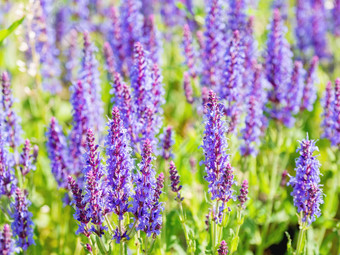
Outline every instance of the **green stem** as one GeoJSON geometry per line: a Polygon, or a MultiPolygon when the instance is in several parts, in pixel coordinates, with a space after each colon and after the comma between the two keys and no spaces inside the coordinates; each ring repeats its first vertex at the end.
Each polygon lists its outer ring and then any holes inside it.
{"type": "Polygon", "coordinates": [[[242,214],[242,209],[239,209],[237,212],[237,226],[235,234],[231,244],[230,255],[237,250],[238,245],[239,241],[239,232],[240,228],[243,223],[242,214]]]}
{"type": "Polygon", "coordinates": [[[306,227],[306,223],[303,223],[300,227],[298,238],[297,247],[297,255],[302,254],[302,253],[304,249],[304,241],[305,233],[307,229],[306,227]]]}
{"type": "Polygon", "coordinates": [[[114,230],[107,216],[108,215],[103,216],[105,217],[106,224],[107,224],[109,229],[112,235],[113,233],[114,235],[114,230]]]}
{"type": "Polygon", "coordinates": [[[182,204],[182,201],[179,202],[180,208],[180,221],[182,225],[185,236],[187,247],[187,252],[191,252],[189,253],[193,254],[193,252],[191,248],[191,244],[188,234],[185,222],[185,218],[182,204]]]}

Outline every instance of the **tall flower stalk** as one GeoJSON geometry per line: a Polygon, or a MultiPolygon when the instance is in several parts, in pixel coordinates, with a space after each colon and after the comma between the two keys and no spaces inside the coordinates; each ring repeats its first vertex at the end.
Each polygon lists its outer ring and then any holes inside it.
{"type": "Polygon", "coordinates": [[[315,221],[317,217],[320,217],[321,213],[320,206],[323,202],[323,194],[320,182],[320,164],[316,156],[313,156],[314,152],[319,150],[314,140],[310,140],[308,136],[300,142],[300,146],[297,150],[301,156],[296,161],[296,176],[291,178],[287,185],[292,186],[293,190],[291,194],[294,200],[294,204],[297,208],[297,212],[299,213],[299,221],[300,231],[297,246],[297,254],[301,254],[304,249],[304,236],[310,224],[315,221]]]}

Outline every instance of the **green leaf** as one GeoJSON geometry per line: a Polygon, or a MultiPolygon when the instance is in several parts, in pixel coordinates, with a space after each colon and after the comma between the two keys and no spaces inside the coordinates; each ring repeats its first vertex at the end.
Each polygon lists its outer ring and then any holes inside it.
{"type": "Polygon", "coordinates": [[[101,239],[101,237],[100,239],[97,235],[96,238],[96,242],[99,250],[101,254],[107,254],[107,250],[105,246],[104,245],[104,244],[101,239]]]}
{"type": "Polygon", "coordinates": [[[4,39],[5,39],[20,25],[23,21],[25,17],[22,18],[12,23],[8,29],[6,29],[0,30],[0,46],[3,43],[4,39]]]}

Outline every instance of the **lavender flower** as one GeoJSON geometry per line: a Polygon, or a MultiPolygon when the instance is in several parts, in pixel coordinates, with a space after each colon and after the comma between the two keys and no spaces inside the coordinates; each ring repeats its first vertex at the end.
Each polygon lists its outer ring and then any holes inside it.
{"type": "Polygon", "coordinates": [[[74,204],[76,208],[76,213],[75,211],[74,218],[81,223],[78,225],[78,229],[76,233],[77,234],[81,233],[83,234],[87,237],[89,237],[91,233],[90,233],[88,225],[91,219],[86,207],[87,206],[87,202],[85,200],[83,195],[82,194],[82,189],[79,188],[79,186],[74,179],[70,176],[68,176],[68,180],[69,188],[71,191],[73,195],[73,199],[72,204],[74,204]]]}
{"type": "Polygon", "coordinates": [[[102,179],[104,174],[104,170],[101,161],[100,154],[97,150],[99,145],[95,145],[95,140],[93,132],[91,129],[88,129],[87,134],[87,151],[84,156],[86,164],[83,170],[83,173],[85,177],[85,187],[86,187],[84,199],[87,204],[88,202],[87,215],[91,218],[91,222],[96,226],[91,228],[91,231],[95,233],[100,237],[103,233],[104,227],[102,226],[104,219],[105,211],[106,191],[102,179]]]}
{"type": "Polygon", "coordinates": [[[223,213],[225,203],[229,201],[233,193],[232,186],[234,182],[233,170],[229,162],[229,156],[226,151],[227,149],[227,140],[225,136],[226,130],[226,126],[222,118],[223,105],[218,103],[214,91],[209,91],[209,101],[207,105],[207,112],[205,116],[205,128],[202,148],[203,148],[205,156],[205,160],[201,162],[205,164],[206,174],[205,179],[209,182],[208,191],[210,194],[212,200],[222,201],[222,205],[219,209],[219,214],[223,213]]]}
{"type": "Polygon", "coordinates": [[[263,124],[262,122],[263,114],[262,103],[259,99],[252,95],[248,98],[248,107],[247,111],[248,113],[245,120],[245,127],[242,131],[242,137],[245,143],[241,147],[241,154],[244,156],[252,155],[256,156],[258,152],[257,146],[260,142],[261,130],[263,124]]]}
{"type": "Polygon", "coordinates": [[[237,197],[240,203],[239,206],[243,209],[245,209],[245,204],[248,199],[248,182],[249,181],[245,180],[242,182],[242,186],[240,190],[240,195],[237,197]]]}
{"type": "Polygon", "coordinates": [[[312,32],[311,19],[312,10],[311,5],[311,1],[297,0],[296,5],[296,24],[295,33],[297,41],[297,47],[301,52],[304,56],[306,56],[310,47],[312,43],[311,36],[310,36],[312,32]]]}
{"type": "Polygon", "coordinates": [[[187,24],[185,24],[183,30],[183,39],[182,41],[185,59],[185,63],[188,68],[188,75],[189,73],[192,78],[195,78],[197,74],[197,71],[195,66],[196,62],[196,58],[193,47],[193,40],[189,25],[187,24]]]}
{"type": "Polygon", "coordinates": [[[248,20],[245,30],[245,35],[241,38],[244,49],[244,77],[251,77],[253,62],[256,61],[257,57],[257,42],[255,38],[254,37],[254,18],[252,15],[248,20]]]}
{"type": "Polygon", "coordinates": [[[218,255],[227,255],[228,253],[228,248],[227,244],[223,239],[219,247],[218,251],[218,255]]]}
{"type": "Polygon", "coordinates": [[[115,59],[113,51],[111,45],[107,42],[105,42],[104,45],[104,52],[106,67],[106,69],[108,73],[108,79],[113,80],[113,79],[115,72],[116,69],[115,64],[115,59]]]}
{"type": "Polygon", "coordinates": [[[286,99],[286,103],[285,110],[286,108],[286,113],[292,113],[290,114],[283,114],[279,117],[277,114],[277,118],[281,120],[287,127],[292,127],[294,124],[295,120],[292,114],[297,114],[300,110],[301,101],[302,101],[304,86],[305,88],[304,80],[306,73],[300,61],[296,61],[294,64],[294,67],[290,83],[289,84],[289,93],[287,93],[286,99]]]}
{"type": "Polygon", "coordinates": [[[313,105],[317,98],[317,91],[315,85],[317,79],[316,72],[317,67],[318,63],[318,58],[316,55],[312,60],[310,66],[305,79],[305,85],[304,87],[302,100],[301,107],[302,110],[307,109],[308,111],[312,111],[313,109],[313,105]]]}
{"type": "Polygon", "coordinates": [[[224,36],[224,25],[222,21],[222,0],[209,0],[207,8],[207,14],[205,20],[205,27],[206,29],[204,35],[205,39],[204,46],[203,63],[202,86],[205,86],[213,88],[216,87],[221,79],[222,74],[223,58],[223,54],[225,53],[224,36]]]}
{"type": "Polygon", "coordinates": [[[127,129],[128,133],[132,140],[133,133],[132,135],[133,114],[132,99],[130,89],[122,80],[121,76],[117,71],[116,73],[115,71],[112,85],[112,89],[110,93],[115,95],[116,96],[112,98],[112,102],[113,100],[115,106],[117,106],[120,110],[122,114],[121,118],[122,118],[125,129],[127,129]]]}
{"type": "Polygon", "coordinates": [[[274,9],[273,18],[268,36],[267,43],[267,51],[265,68],[266,76],[272,88],[269,94],[269,99],[272,103],[272,107],[270,110],[271,117],[278,119],[281,119],[283,115],[290,114],[285,111],[284,105],[286,104],[287,89],[289,84],[290,78],[292,71],[292,59],[291,59],[293,55],[290,49],[289,43],[287,41],[284,37],[287,29],[284,25],[282,18],[278,9],[274,9]]]}
{"type": "Polygon", "coordinates": [[[190,76],[188,72],[184,72],[183,84],[185,96],[188,103],[191,104],[194,102],[193,93],[191,83],[190,76]]]}
{"type": "Polygon", "coordinates": [[[162,51],[160,34],[155,23],[155,18],[153,14],[149,16],[144,20],[143,33],[143,41],[142,39],[145,49],[146,50],[147,50],[149,55],[148,56],[151,60],[153,63],[157,63],[160,64],[161,62],[161,55],[162,51]]]}
{"type": "Polygon", "coordinates": [[[240,92],[242,85],[243,63],[244,59],[244,55],[243,50],[240,44],[240,38],[239,31],[237,30],[233,32],[233,37],[230,42],[225,57],[225,66],[223,78],[223,85],[220,89],[221,98],[226,99],[226,107],[225,112],[229,120],[230,124],[228,132],[234,132],[239,121],[240,109],[240,96],[243,92],[240,92]]]}
{"type": "Polygon", "coordinates": [[[20,247],[25,251],[30,245],[35,244],[33,237],[33,231],[34,225],[32,221],[32,214],[28,210],[30,203],[26,198],[26,196],[18,187],[15,192],[16,193],[15,200],[12,204],[13,212],[11,215],[14,221],[12,222],[11,226],[13,233],[13,235],[16,239],[16,245],[20,247]]]}
{"type": "Polygon", "coordinates": [[[337,78],[335,82],[334,104],[333,109],[333,115],[332,113],[333,121],[333,135],[331,138],[331,142],[332,146],[340,146],[340,78],[337,78]]]}
{"type": "Polygon", "coordinates": [[[176,5],[176,0],[160,0],[161,9],[160,12],[164,23],[167,27],[171,28],[183,22],[183,18],[184,14],[183,13],[176,5]]]}
{"type": "Polygon", "coordinates": [[[247,23],[247,15],[245,14],[246,6],[245,0],[230,0],[229,3],[229,10],[228,24],[231,31],[239,30],[242,35],[244,30],[247,23]]]}
{"type": "Polygon", "coordinates": [[[15,249],[14,248],[14,243],[12,239],[12,234],[10,228],[11,227],[7,224],[5,224],[1,233],[0,231],[0,250],[1,254],[6,255],[14,254],[15,249]]]}
{"type": "Polygon", "coordinates": [[[82,156],[85,150],[86,146],[86,140],[87,130],[90,124],[89,121],[89,113],[87,105],[86,96],[86,92],[80,79],[77,83],[73,84],[70,90],[72,90],[71,101],[73,108],[73,126],[71,132],[69,136],[69,153],[72,158],[73,172],[76,176],[80,176],[83,167],[82,156]]]}
{"type": "Polygon", "coordinates": [[[308,135],[306,139],[300,142],[300,146],[297,150],[301,156],[296,160],[296,177],[291,177],[291,178],[288,184],[293,187],[292,195],[294,199],[294,204],[297,208],[298,213],[302,212],[302,221],[311,224],[314,220],[321,215],[320,204],[324,203],[323,202],[323,195],[320,183],[320,164],[316,157],[312,154],[319,149],[315,144],[315,140],[309,140],[308,135]]]}
{"type": "Polygon", "coordinates": [[[143,17],[141,13],[141,7],[142,5],[140,0],[128,0],[126,1],[122,1],[120,8],[120,15],[121,31],[124,31],[124,33],[121,33],[123,43],[124,50],[127,66],[130,66],[131,62],[134,52],[134,47],[135,43],[139,41],[142,36],[143,17]]]}
{"type": "MultiPolygon", "coordinates": [[[[150,214],[150,209],[154,206],[154,201],[156,185],[155,171],[153,168],[151,163],[154,158],[151,154],[152,152],[152,147],[150,142],[147,138],[143,145],[142,156],[142,160],[139,166],[139,171],[133,176],[133,180],[135,187],[135,192],[132,196],[132,198],[130,210],[133,214],[135,216],[135,220],[138,221],[136,228],[136,230],[147,230],[147,235],[149,236],[152,234],[157,233],[157,229],[150,229],[150,224],[149,220],[150,214]]],[[[153,213],[159,213],[158,211],[153,213]]]]}
{"type": "Polygon", "coordinates": [[[67,177],[69,173],[68,164],[68,155],[66,139],[62,132],[61,128],[58,124],[55,118],[53,117],[50,122],[50,126],[46,134],[47,139],[47,143],[46,145],[49,158],[51,162],[51,169],[54,176],[57,182],[59,187],[67,188],[67,177]]]}
{"type": "Polygon", "coordinates": [[[98,63],[95,57],[95,53],[97,50],[94,46],[90,41],[89,35],[86,31],[84,34],[84,43],[83,56],[82,61],[81,70],[79,74],[79,81],[80,79],[84,88],[84,96],[87,101],[88,114],[89,122],[89,126],[94,128],[95,131],[102,131],[104,122],[102,115],[103,115],[103,103],[101,99],[101,91],[98,67],[98,63]]]}
{"type": "Polygon", "coordinates": [[[108,205],[109,211],[112,211],[119,216],[119,220],[123,220],[124,215],[128,210],[129,201],[128,201],[131,194],[131,173],[134,166],[131,157],[131,149],[128,145],[129,141],[128,142],[129,137],[124,128],[122,120],[120,116],[118,108],[114,107],[112,111],[112,120],[109,121],[108,126],[108,135],[105,142],[107,159],[106,163],[108,187],[108,205]]]}
{"type": "Polygon", "coordinates": [[[13,98],[11,88],[10,80],[7,72],[3,72],[1,77],[2,83],[2,96],[1,101],[3,113],[4,125],[5,133],[6,131],[7,142],[11,148],[15,149],[20,146],[22,142],[21,133],[22,135],[22,130],[20,126],[20,119],[14,111],[13,108],[13,98]]]}
{"type": "Polygon", "coordinates": [[[328,45],[326,35],[327,28],[326,19],[326,12],[324,4],[324,0],[315,0],[313,1],[312,2],[312,16],[311,20],[312,28],[311,32],[313,33],[311,34],[312,40],[312,44],[314,48],[315,55],[316,55],[320,58],[328,58],[329,56],[329,52],[327,51],[328,45]]]}
{"type": "Polygon", "coordinates": [[[37,52],[31,54],[37,54],[41,65],[41,69],[42,83],[44,89],[52,93],[56,93],[60,91],[62,87],[58,78],[61,74],[60,62],[58,58],[59,54],[59,50],[56,46],[55,37],[56,33],[52,22],[47,18],[51,15],[51,10],[49,4],[45,5],[43,1],[36,1],[33,5],[33,12],[34,18],[32,22],[31,27],[27,30],[34,32],[36,38],[34,39],[35,43],[35,50],[31,49],[32,53],[33,51],[37,52]]]}
{"type": "Polygon", "coordinates": [[[181,195],[180,190],[182,189],[182,185],[179,185],[179,178],[178,172],[175,165],[173,161],[170,162],[169,173],[170,173],[171,189],[172,191],[177,194],[175,200],[179,202],[183,201],[184,197],[181,197],[181,195]]]}
{"type": "Polygon", "coordinates": [[[78,60],[80,53],[80,51],[77,46],[77,42],[78,34],[76,30],[72,29],[69,33],[69,41],[68,39],[69,44],[66,49],[64,53],[64,54],[67,59],[65,65],[66,72],[66,76],[65,78],[67,82],[72,82],[75,78],[75,73],[77,69],[78,65],[78,60]]]}
{"type": "Polygon", "coordinates": [[[340,10],[340,0],[335,0],[334,3],[334,7],[332,11],[333,19],[333,27],[334,35],[338,37],[339,35],[340,37],[340,20],[339,16],[340,10]]]}
{"type": "Polygon", "coordinates": [[[158,177],[156,182],[156,186],[154,190],[154,194],[150,210],[150,216],[148,220],[149,222],[148,226],[144,229],[144,233],[145,231],[149,236],[151,235],[154,239],[160,234],[160,230],[162,227],[162,217],[161,213],[164,209],[161,202],[159,201],[162,190],[164,186],[164,174],[160,173],[158,177]]]}
{"type": "Polygon", "coordinates": [[[322,115],[323,117],[322,123],[321,125],[323,129],[324,133],[322,134],[322,138],[326,138],[330,140],[332,139],[333,135],[333,122],[334,124],[333,116],[334,96],[334,92],[332,87],[332,83],[329,81],[326,86],[325,96],[324,97],[323,104],[323,108],[324,110],[322,115]]]}
{"type": "Polygon", "coordinates": [[[14,160],[9,153],[8,148],[6,145],[3,135],[2,127],[0,127],[0,163],[1,161],[0,168],[0,196],[5,195],[9,197],[11,197],[15,190],[16,186],[15,171],[13,166],[14,164],[14,160]]]}
{"type": "Polygon", "coordinates": [[[173,134],[173,130],[171,126],[168,126],[165,130],[164,128],[164,132],[160,138],[161,142],[160,146],[162,150],[162,157],[166,160],[170,160],[168,159],[173,158],[172,147],[174,144],[173,134]]]}
{"type": "Polygon", "coordinates": [[[20,170],[23,176],[24,176],[30,172],[31,170],[35,170],[35,166],[33,165],[34,161],[34,156],[35,155],[31,154],[31,145],[29,140],[27,139],[26,138],[25,143],[22,152],[20,156],[19,165],[20,163],[20,170]]]}
{"type": "Polygon", "coordinates": [[[150,71],[148,64],[148,59],[145,58],[145,51],[140,43],[136,43],[135,48],[135,61],[131,75],[131,86],[133,89],[133,106],[134,118],[135,120],[132,126],[133,128],[133,143],[136,145],[143,142],[146,138],[151,141],[154,149],[157,143],[155,136],[159,131],[162,121],[161,115],[162,111],[161,106],[164,102],[164,97],[163,99],[164,91],[160,71],[157,65],[155,63],[150,71]]]}
{"type": "Polygon", "coordinates": [[[124,62],[126,55],[124,50],[124,46],[123,35],[121,31],[121,25],[120,20],[118,16],[118,12],[114,6],[110,9],[110,13],[111,23],[112,25],[111,30],[109,34],[108,40],[112,48],[115,58],[115,64],[114,66],[116,71],[124,73],[126,73],[124,62]]]}
{"type": "Polygon", "coordinates": [[[280,185],[281,187],[285,187],[287,183],[288,171],[286,170],[284,170],[281,175],[281,180],[280,185]]]}

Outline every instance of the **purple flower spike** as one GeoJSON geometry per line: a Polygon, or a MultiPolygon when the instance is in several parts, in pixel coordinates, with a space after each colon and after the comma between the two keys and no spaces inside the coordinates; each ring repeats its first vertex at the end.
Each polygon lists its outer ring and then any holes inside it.
{"type": "Polygon", "coordinates": [[[154,195],[152,200],[152,204],[150,210],[149,226],[143,231],[147,233],[147,235],[152,236],[154,240],[160,233],[160,231],[162,227],[162,217],[161,213],[164,209],[161,202],[159,201],[160,199],[160,195],[162,194],[162,190],[164,186],[164,174],[161,172],[158,177],[156,182],[156,186],[154,190],[154,195]]]}
{"type": "Polygon", "coordinates": [[[14,241],[10,238],[12,238],[12,235],[10,227],[8,224],[5,224],[2,232],[0,232],[0,253],[3,255],[7,255],[14,254],[15,249],[14,248],[14,241]]]}
{"type": "Polygon", "coordinates": [[[164,132],[161,137],[161,141],[162,157],[166,160],[170,160],[168,159],[173,158],[172,147],[174,144],[173,133],[173,128],[170,126],[168,126],[165,130],[164,128],[164,132]]]}
{"type": "Polygon", "coordinates": [[[316,71],[318,64],[318,57],[314,56],[311,62],[311,64],[306,76],[305,81],[305,85],[304,87],[302,100],[301,107],[302,110],[307,109],[308,111],[312,111],[313,109],[313,105],[317,98],[317,91],[315,85],[315,84],[317,80],[316,71]]]}
{"type": "Polygon", "coordinates": [[[89,127],[94,127],[94,131],[101,131],[104,125],[103,112],[103,103],[101,99],[101,90],[98,67],[98,63],[95,57],[95,53],[97,50],[91,42],[89,35],[86,31],[84,34],[84,45],[82,63],[81,70],[79,76],[80,76],[79,80],[81,81],[84,88],[84,96],[87,101],[88,114],[89,122],[89,127]]]}
{"type": "Polygon", "coordinates": [[[153,14],[148,17],[148,18],[144,20],[144,24],[143,31],[144,31],[143,36],[143,44],[145,45],[145,49],[147,50],[149,55],[148,56],[154,64],[155,63],[160,64],[161,62],[161,58],[162,48],[160,34],[155,23],[155,18],[153,14]]]}
{"type": "Polygon", "coordinates": [[[219,247],[218,251],[218,255],[227,255],[228,253],[228,248],[227,244],[223,239],[219,247]]]}
{"type": "Polygon", "coordinates": [[[322,138],[326,138],[330,140],[333,138],[333,122],[334,124],[333,115],[334,93],[333,87],[332,86],[332,82],[329,81],[326,86],[325,97],[324,95],[323,106],[324,111],[323,114],[323,118],[321,126],[322,126],[324,133],[322,134],[322,138]]]}
{"type": "Polygon", "coordinates": [[[78,32],[74,29],[72,29],[69,33],[69,44],[64,55],[66,56],[67,60],[66,64],[65,65],[66,72],[66,76],[65,78],[67,82],[71,82],[75,79],[76,73],[79,63],[80,51],[77,44],[78,32]]]}
{"type": "Polygon", "coordinates": [[[108,209],[118,215],[120,220],[123,220],[123,215],[127,212],[129,203],[128,201],[131,194],[131,173],[134,166],[131,157],[131,148],[128,146],[129,142],[129,137],[125,130],[117,107],[114,107],[112,111],[112,120],[109,121],[108,126],[108,135],[105,142],[107,159],[106,162],[108,189],[108,209]]]}
{"type": "Polygon", "coordinates": [[[242,34],[247,22],[247,15],[245,14],[246,6],[245,0],[233,0],[229,1],[229,11],[230,9],[229,16],[229,20],[228,24],[230,28],[231,31],[239,30],[242,34]]]}
{"type": "Polygon", "coordinates": [[[239,121],[240,110],[240,100],[242,93],[240,91],[242,88],[243,67],[244,55],[240,40],[240,35],[238,30],[233,32],[233,37],[231,40],[225,56],[225,65],[223,81],[223,86],[221,86],[220,91],[221,98],[226,99],[226,107],[225,112],[229,120],[230,124],[228,132],[231,133],[235,131],[239,121]]]}
{"type": "Polygon", "coordinates": [[[127,66],[130,66],[131,62],[134,52],[134,46],[136,42],[140,41],[142,36],[143,16],[141,13],[141,9],[142,5],[140,0],[127,0],[122,2],[120,9],[120,17],[121,29],[122,33],[121,33],[124,50],[127,66]]]}
{"type": "Polygon", "coordinates": [[[86,209],[87,203],[85,200],[83,194],[82,196],[82,191],[79,187],[79,186],[74,179],[70,176],[68,176],[68,182],[69,188],[71,191],[73,195],[73,199],[72,204],[74,204],[76,208],[76,213],[75,211],[74,217],[76,220],[80,222],[79,227],[76,233],[79,234],[79,233],[83,234],[87,237],[89,237],[91,233],[90,232],[88,227],[88,223],[89,223],[91,219],[86,209]]]}
{"type": "Polygon", "coordinates": [[[210,0],[207,7],[207,14],[205,20],[205,27],[206,29],[204,35],[205,39],[204,46],[205,46],[203,56],[203,67],[202,86],[205,86],[213,88],[217,86],[221,79],[222,74],[223,60],[224,55],[225,51],[224,34],[224,25],[222,19],[223,15],[222,14],[222,0],[210,0]]]}
{"type": "Polygon", "coordinates": [[[179,182],[180,177],[178,174],[178,172],[175,165],[173,161],[170,162],[169,173],[170,173],[171,189],[172,191],[177,194],[175,200],[179,202],[183,201],[184,198],[182,197],[181,196],[180,190],[182,189],[182,185],[179,185],[180,181],[179,182]]]}
{"type": "Polygon", "coordinates": [[[116,71],[126,73],[124,62],[126,55],[124,51],[124,45],[122,37],[123,37],[121,30],[121,24],[118,16],[118,12],[116,8],[113,6],[110,10],[110,14],[112,26],[111,30],[109,34],[109,41],[112,48],[112,50],[115,55],[116,65],[115,64],[116,71]]]}
{"type": "Polygon", "coordinates": [[[148,63],[145,57],[145,52],[141,43],[137,42],[135,45],[135,51],[134,64],[131,75],[131,86],[133,89],[134,104],[138,118],[141,118],[150,100],[150,98],[147,92],[151,89],[151,76],[150,72],[148,68],[148,63]]]}
{"type": "Polygon", "coordinates": [[[205,179],[209,182],[209,187],[208,191],[210,194],[212,200],[222,201],[222,205],[219,214],[223,213],[225,203],[229,201],[233,193],[232,186],[234,183],[233,170],[229,161],[229,156],[227,153],[227,139],[225,136],[227,129],[225,122],[222,119],[222,115],[223,105],[218,103],[214,91],[209,91],[209,100],[207,104],[207,112],[205,116],[205,128],[202,148],[203,148],[205,156],[205,160],[201,162],[205,165],[206,173],[205,179]]]}
{"type": "Polygon", "coordinates": [[[297,46],[298,48],[301,52],[303,56],[306,56],[311,45],[312,41],[310,36],[312,32],[311,21],[312,8],[311,7],[311,1],[297,0],[296,5],[296,24],[295,33],[297,40],[297,46]]]}
{"type": "Polygon", "coordinates": [[[112,48],[108,42],[105,42],[104,45],[104,54],[106,65],[106,69],[108,73],[110,81],[111,80],[113,80],[114,74],[116,69],[115,64],[114,54],[112,48]]]}
{"type": "MultiPolygon", "coordinates": [[[[156,185],[155,171],[151,163],[154,158],[151,154],[152,152],[152,147],[150,142],[147,138],[143,145],[142,156],[142,160],[139,165],[139,169],[138,173],[133,176],[133,181],[135,185],[135,194],[133,194],[131,204],[130,211],[134,214],[135,218],[138,222],[135,230],[143,230],[149,229],[150,224],[149,220],[150,216],[150,210],[154,205],[153,201],[156,185]]],[[[154,233],[152,228],[152,230],[147,231],[147,235],[149,236],[154,233]]]]}
{"type": "Polygon", "coordinates": [[[334,7],[332,11],[333,17],[333,23],[334,35],[338,37],[340,36],[340,19],[339,15],[340,11],[340,0],[335,0],[334,3],[334,7]]]}
{"type": "Polygon", "coordinates": [[[21,152],[19,164],[20,164],[20,169],[23,176],[24,176],[30,172],[31,170],[35,170],[35,166],[33,164],[34,160],[34,156],[35,155],[31,154],[31,145],[29,140],[27,139],[26,138],[25,142],[22,153],[21,152]]]}
{"type": "Polygon", "coordinates": [[[277,118],[280,120],[288,127],[292,127],[295,123],[295,119],[292,115],[299,113],[300,109],[300,107],[303,95],[303,91],[305,87],[305,82],[304,84],[306,74],[305,70],[303,68],[302,62],[298,61],[294,62],[294,67],[290,83],[289,84],[290,88],[288,92],[287,91],[285,111],[286,110],[285,114],[283,114],[284,110],[281,117],[278,113],[277,118]]]}
{"type": "Polygon", "coordinates": [[[316,0],[312,1],[312,16],[311,20],[312,28],[311,33],[312,31],[311,37],[312,35],[312,42],[314,49],[315,55],[316,55],[320,58],[326,58],[330,57],[330,53],[328,51],[328,46],[326,34],[327,28],[326,19],[327,15],[324,3],[326,1],[322,0],[316,0]]]}
{"type": "Polygon", "coordinates": [[[35,50],[31,49],[32,53],[34,50],[38,56],[41,66],[42,85],[44,89],[52,93],[57,93],[61,91],[62,87],[58,78],[61,74],[60,62],[58,57],[60,52],[56,46],[56,32],[54,27],[49,16],[52,15],[51,11],[50,4],[44,5],[43,1],[35,1],[33,5],[33,11],[34,17],[31,26],[26,30],[35,34],[35,50]]]}
{"type": "Polygon", "coordinates": [[[33,231],[34,225],[32,221],[32,214],[28,210],[30,203],[26,198],[26,196],[18,187],[15,192],[16,193],[15,200],[12,204],[13,212],[11,216],[14,220],[11,225],[12,230],[14,238],[18,237],[15,244],[25,250],[31,245],[35,243],[33,239],[33,231]]]}
{"type": "Polygon", "coordinates": [[[131,138],[132,136],[132,116],[133,112],[132,105],[132,101],[130,89],[122,80],[121,76],[117,71],[116,73],[115,71],[112,85],[112,89],[110,93],[115,95],[112,100],[113,100],[115,106],[117,106],[120,110],[122,114],[121,118],[122,118],[125,129],[127,129],[127,130],[131,138]]]}
{"type": "Polygon", "coordinates": [[[66,139],[62,132],[61,128],[58,124],[55,118],[53,117],[50,122],[50,126],[46,134],[47,140],[47,144],[46,144],[49,160],[50,158],[51,164],[52,173],[57,181],[59,187],[67,188],[67,177],[69,173],[68,162],[68,155],[66,139]]]}
{"type": "Polygon", "coordinates": [[[20,126],[20,120],[19,118],[13,110],[13,98],[11,88],[10,80],[7,72],[3,72],[1,77],[2,81],[2,96],[1,100],[3,113],[4,123],[4,127],[5,131],[7,134],[7,141],[10,147],[14,149],[15,149],[21,145],[22,141],[21,134],[22,134],[22,130],[20,126]]]}
{"type": "Polygon", "coordinates": [[[11,197],[14,192],[16,187],[15,170],[13,166],[14,165],[14,161],[12,157],[10,155],[8,151],[8,146],[6,146],[3,136],[2,126],[1,128],[0,126],[0,163],[1,161],[0,168],[0,196],[5,195],[9,197],[11,197]]]}
{"type": "Polygon", "coordinates": [[[267,126],[267,119],[264,113],[264,108],[267,101],[267,94],[265,91],[265,81],[261,66],[254,62],[252,68],[254,72],[251,82],[251,86],[249,93],[249,97],[247,100],[248,113],[245,120],[245,126],[241,132],[244,143],[241,147],[241,153],[243,156],[252,155],[257,155],[258,151],[257,147],[260,142],[260,138],[263,134],[267,126]]]}
{"type": "Polygon", "coordinates": [[[192,78],[195,78],[197,74],[197,71],[195,66],[196,60],[196,58],[193,47],[193,40],[189,25],[187,24],[185,24],[183,30],[183,40],[182,42],[184,51],[185,59],[185,63],[188,68],[188,75],[189,73],[192,78]]]}
{"type": "Polygon", "coordinates": [[[80,79],[78,82],[72,85],[71,90],[72,92],[71,101],[73,108],[73,127],[69,136],[70,145],[69,147],[71,158],[72,156],[73,172],[71,172],[77,176],[80,176],[83,167],[82,156],[85,151],[86,145],[86,138],[87,130],[89,125],[88,111],[86,99],[86,92],[80,79]]]}
{"type": "Polygon", "coordinates": [[[269,93],[269,99],[272,103],[272,108],[270,111],[272,117],[278,119],[282,119],[282,116],[289,114],[285,110],[284,106],[286,103],[287,89],[289,85],[293,67],[292,58],[293,55],[290,49],[289,43],[287,41],[284,36],[287,30],[281,17],[280,11],[278,9],[274,9],[273,18],[268,36],[267,43],[267,51],[265,69],[267,79],[272,87],[269,93]]]}
{"type": "Polygon", "coordinates": [[[340,78],[337,78],[335,82],[335,93],[333,111],[333,135],[331,138],[331,144],[334,146],[340,146],[340,78]]]}
{"type": "Polygon", "coordinates": [[[191,104],[194,102],[193,93],[192,87],[191,84],[190,76],[188,72],[184,72],[183,84],[185,96],[188,103],[191,104]]]}
{"type": "Polygon", "coordinates": [[[303,216],[302,221],[308,223],[308,225],[315,221],[321,214],[320,206],[323,202],[323,194],[320,183],[320,164],[317,158],[312,154],[319,149],[315,144],[315,140],[309,140],[308,135],[306,139],[300,142],[300,146],[297,150],[301,156],[296,160],[296,177],[291,177],[291,178],[288,184],[293,187],[292,195],[294,199],[294,204],[297,208],[298,213],[302,212],[303,216]]]}
{"type": "Polygon", "coordinates": [[[262,121],[263,116],[263,111],[261,108],[261,102],[255,96],[251,95],[249,99],[248,106],[248,114],[245,121],[246,126],[242,131],[242,136],[245,144],[241,146],[241,154],[244,156],[252,155],[256,156],[258,152],[257,146],[260,142],[261,130],[263,124],[262,121]]]}
{"type": "Polygon", "coordinates": [[[249,181],[245,180],[242,182],[242,186],[240,190],[240,195],[237,197],[240,203],[239,206],[243,209],[245,209],[245,204],[248,199],[248,182],[249,181]]]}
{"type": "Polygon", "coordinates": [[[91,222],[97,227],[90,230],[100,236],[102,235],[103,228],[102,224],[104,219],[105,211],[105,207],[106,191],[102,182],[101,181],[104,173],[102,164],[101,163],[100,153],[97,150],[99,145],[95,145],[95,140],[93,132],[91,129],[88,129],[87,136],[87,151],[85,155],[86,164],[83,170],[84,175],[86,184],[85,185],[86,189],[84,198],[86,203],[88,203],[88,214],[91,218],[91,222]]]}

